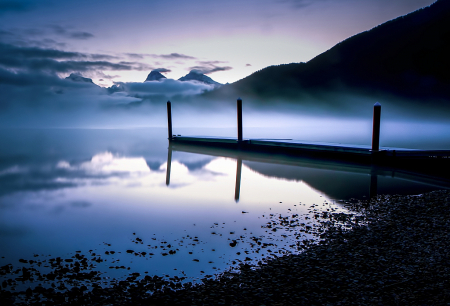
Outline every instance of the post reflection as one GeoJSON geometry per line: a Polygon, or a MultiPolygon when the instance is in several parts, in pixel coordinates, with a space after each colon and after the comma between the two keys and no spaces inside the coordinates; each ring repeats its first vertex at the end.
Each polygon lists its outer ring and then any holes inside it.
{"type": "Polygon", "coordinates": [[[238,157],[237,162],[236,178],[235,191],[235,201],[236,203],[239,202],[240,194],[241,173],[242,171],[242,159],[238,157]]]}
{"type": "Polygon", "coordinates": [[[169,144],[168,151],[167,159],[166,176],[166,186],[169,186],[170,184],[171,165],[172,157],[172,146],[173,145],[169,144]]]}

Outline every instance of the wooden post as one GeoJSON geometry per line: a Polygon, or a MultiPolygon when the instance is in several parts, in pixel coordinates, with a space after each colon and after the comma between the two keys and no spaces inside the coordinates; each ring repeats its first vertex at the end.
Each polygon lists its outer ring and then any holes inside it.
{"type": "Polygon", "coordinates": [[[167,103],[167,110],[168,128],[168,137],[169,141],[171,141],[173,136],[172,131],[172,122],[171,107],[171,103],[169,100],[167,103]]]}
{"type": "Polygon", "coordinates": [[[237,101],[237,120],[238,136],[238,140],[240,143],[243,139],[242,119],[242,102],[241,98],[238,98],[237,101]]]}
{"type": "Polygon", "coordinates": [[[373,116],[373,126],[372,145],[372,151],[379,151],[380,130],[381,107],[381,103],[376,102],[374,105],[373,116]]]}

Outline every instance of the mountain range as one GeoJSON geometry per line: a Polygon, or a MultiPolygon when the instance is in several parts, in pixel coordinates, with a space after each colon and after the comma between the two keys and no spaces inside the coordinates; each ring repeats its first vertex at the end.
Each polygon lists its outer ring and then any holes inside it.
{"type": "MultiPolygon", "coordinates": [[[[191,70],[188,74],[178,79],[180,81],[195,81],[211,85],[219,86],[223,84],[221,84],[215,81],[209,77],[197,70],[191,70]]],[[[145,82],[150,81],[159,81],[167,78],[157,69],[155,69],[150,72],[145,81],[145,82]]]]}
{"type": "MultiPolygon", "coordinates": [[[[382,105],[386,101],[401,111],[410,109],[419,112],[431,110],[435,113],[448,114],[450,108],[450,0],[438,0],[431,5],[382,24],[372,29],[353,36],[339,43],[306,63],[293,63],[267,67],[231,84],[222,85],[199,71],[193,70],[177,80],[182,81],[194,81],[214,85],[216,89],[204,93],[196,97],[197,102],[210,104],[235,101],[238,96],[257,106],[277,106],[280,101],[302,106],[311,106],[317,109],[340,109],[351,112],[358,107],[366,109],[369,102],[381,101],[382,105]]],[[[159,68],[150,72],[145,82],[155,82],[166,79],[159,68]]],[[[91,83],[92,79],[84,78],[79,74],[71,74],[66,80],[91,83]]],[[[124,90],[115,85],[108,89],[109,93],[124,90]]]]}
{"type": "Polygon", "coordinates": [[[351,37],[339,43],[327,51],[304,63],[294,63],[268,67],[256,72],[245,78],[202,95],[208,99],[230,99],[234,100],[238,97],[249,97],[262,101],[277,99],[299,103],[312,97],[323,96],[327,93],[352,93],[376,98],[381,97],[394,97],[425,103],[450,107],[450,0],[439,0],[429,6],[387,22],[367,31],[351,37]]]}

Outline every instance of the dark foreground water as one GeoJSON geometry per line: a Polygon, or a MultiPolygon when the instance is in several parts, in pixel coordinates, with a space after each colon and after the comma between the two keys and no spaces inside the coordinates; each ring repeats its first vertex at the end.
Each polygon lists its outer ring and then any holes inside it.
{"type": "MultiPolygon", "coordinates": [[[[186,281],[195,281],[207,275],[213,275],[235,267],[240,263],[255,263],[265,258],[299,252],[298,241],[315,238],[307,228],[313,228],[318,221],[311,208],[338,212],[347,210],[343,204],[351,197],[362,198],[375,194],[417,194],[446,187],[438,182],[399,173],[348,167],[335,163],[327,164],[263,156],[245,156],[239,159],[169,150],[165,129],[109,130],[56,129],[30,130],[0,130],[0,267],[11,263],[16,269],[31,263],[43,273],[50,268],[51,259],[59,257],[70,266],[70,259],[79,254],[88,257],[105,282],[113,278],[119,279],[132,272],[149,275],[186,277],[186,281]],[[304,220],[302,230],[285,227],[276,229],[269,224],[297,214],[304,220]]],[[[16,286],[30,286],[35,280],[28,280],[16,286]]],[[[10,276],[0,276],[1,281],[10,276]]]]}

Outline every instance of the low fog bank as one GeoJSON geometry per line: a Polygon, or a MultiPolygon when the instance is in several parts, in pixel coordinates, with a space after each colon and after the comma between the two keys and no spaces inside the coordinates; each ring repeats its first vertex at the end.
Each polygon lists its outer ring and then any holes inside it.
{"type": "MultiPolygon", "coordinates": [[[[110,88],[102,88],[90,82],[76,82],[55,77],[41,80],[37,83],[0,84],[2,95],[0,102],[0,128],[112,128],[167,127],[166,102],[171,100],[174,133],[186,135],[235,136],[236,122],[236,98],[210,99],[209,94],[198,94],[211,89],[209,85],[195,82],[181,82],[173,80],[166,80],[162,82],[122,83],[110,88]]],[[[401,100],[386,96],[380,96],[376,99],[354,94],[328,94],[303,97],[301,101],[265,100],[242,96],[243,106],[244,138],[289,138],[307,141],[332,142],[370,145],[373,105],[377,101],[382,104],[381,146],[421,148],[450,149],[448,114],[446,110],[424,107],[425,103],[418,105],[414,102],[401,100]]]]}
{"type": "Polygon", "coordinates": [[[237,97],[241,97],[247,106],[253,109],[275,111],[280,109],[297,111],[301,111],[306,113],[339,117],[364,117],[377,101],[382,104],[384,111],[384,116],[397,120],[404,118],[416,120],[431,120],[446,121],[450,112],[450,100],[430,96],[426,98],[412,97],[408,98],[381,90],[355,89],[344,85],[326,89],[302,88],[296,88],[295,93],[289,94],[279,90],[272,94],[273,87],[265,89],[269,94],[249,88],[237,88],[232,84],[225,85],[218,89],[203,93],[201,98],[206,101],[222,104],[234,105],[237,97]]]}
{"type": "Polygon", "coordinates": [[[430,122],[435,121],[446,122],[450,111],[450,103],[443,101],[414,100],[401,98],[384,93],[343,90],[339,91],[307,91],[297,90],[296,98],[276,95],[270,98],[259,95],[254,92],[236,92],[232,85],[225,85],[217,89],[215,86],[195,81],[182,81],[167,79],[156,81],[125,83],[118,83],[108,88],[99,87],[89,79],[75,73],[66,78],[48,73],[14,73],[1,69],[0,78],[0,127],[110,127],[115,128],[145,126],[165,126],[166,101],[170,100],[173,104],[174,116],[178,115],[178,122],[186,125],[205,126],[213,122],[213,126],[229,126],[226,117],[235,112],[237,97],[242,97],[244,114],[250,118],[256,114],[273,115],[273,119],[265,121],[265,125],[275,120],[277,126],[281,121],[276,118],[283,114],[313,118],[332,118],[340,120],[354,119],[363,120],[371,116],[373,104],[377,102],[381,103],[383,118],[391,120],[430,122]],[[199,119],[194,118],[198,113],[199,119]]]}
{"type": "Polygon", "coordinates": [[[157,82],[133,83],[119,83],[109,88],[104,88],[96,85],[89,79],[79,76],[78,80],[62,79],[55,75],[38,76],[32,81],[29,75],[12,74],[9,78],[0,78],[0,90],[2,94],[0,98],[0,128],[7,128],[66,128],[70,127],[79,128],[112,128],[165,126],[166,101],[173,99],[188,104],[192,97],[205,91],[213,89],[213,86],[193,81],[182,82],[174,80],[165,80],[157,82]]]}
{"type": "MultiPolygon", "coordinates": [[[[372,118],[365,120],[344,120],[333,118],[305,117],[294,117],[286,114],[278,116],[277,121],[266,114],[255,114],[251,116],[244,116],[243,123],[243,138],[260,139],[292,139],[307,142],[319,142],[364,145],[370,146],[372,139],[372,118]],[[250,125],[259,121],[259,125],[250,125]]],[[[450,128],[450,124],[429,122],[401,121],[396,122],[384,120],[381,124],[380,146],[384,147],[420,149],[443,149],[450,150],[450,136],[448,132],[450,128]]],[[[203,136],[236,137],[237,133],[236,126],[224,128],[199,127],[181,126],[174,123],[173,134],[189,136],[203,136]]]]}

